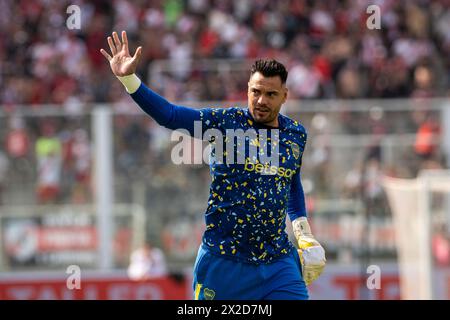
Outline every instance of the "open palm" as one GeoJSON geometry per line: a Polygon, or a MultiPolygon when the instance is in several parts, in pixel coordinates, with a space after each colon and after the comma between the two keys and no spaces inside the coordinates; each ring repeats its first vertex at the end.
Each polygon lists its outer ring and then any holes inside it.
{"type": "Polygon", "coordinates": [[[107,39],[112,55],[110,55],[103,49],[100,50],[103,56],[109,61],[111,69],[114,75],[121,77],[135,73],[140,57],[142,53],[142,47],[138,47],[133,57],[129,52],[127,35],[125,31],[122,31],[122,43],[120,40],[117,33],[113,32],[112,37],[108,37],[107,39]]]}

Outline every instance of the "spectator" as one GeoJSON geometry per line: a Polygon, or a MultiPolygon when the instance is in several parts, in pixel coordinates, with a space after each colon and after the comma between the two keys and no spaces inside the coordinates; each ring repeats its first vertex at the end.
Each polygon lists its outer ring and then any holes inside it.
{"type": "Polygon", "coordinates": [[[443,267],[448,267],[450,264],[450,242],[446,228],[444,224],[437,226],[437,231],[433,234],[432,239],[432,250],[434,261],[438,266],[443,267]]]}
{"type": "Polygon", "coordinates": [[[4,205],[4,189],[6,185],[8,172],[9,168],[9,161],[4,152],[0,150],[0,205],[4,205]]]}
{"type": "Polygon", "coordinates": [[[6,150],[8,154],[14,161],[27,157],[29,150],[29,137],[27,132],[25,126],[24,120],[20,117],[11,117],[10,124],[10,130],[7,134],[6,139],[6,150]]]}
{"type": "Polygon", "coordinates": [[[37,193],[38,203],[45,204],[55,203],[58,199],[60,192],[62,161],[62,144],[58,137],[56,136],[54,124],[45,121],[42,126],[42,135],[36,140],[35,149],[37,160],[37,164],[38,168],[37,173],[37,193]]]}
{"type": "Polygon", "coordinates": [[[414,147],[415,152],[422,160],[426,160],[432,158],[435,154],[437,150],[439,142],[438,140],[440,129],[439,125],[433,115],[430,114],[425,116],[425,118],[418,128],[416,135],[416,139],[414,147]]]}
{"type": "Polygon", "coordinates": [[[75,179],[72,191],[72,202],[77,203],[88,203],[90,197],[91,159],[91,146],[88,138],[88,134],[85,129],[76,129],[73,135],[73,140],[71,144],[70,152],[73,159],[74,165],[75,179]]]}
{"type": "Polygon", "coordinates": [[[132,280],[139,281],[144,281],[151,278],[163,276],[167,274],[167,268],[164,254],[162,250],[158,248],[154,247],[147,241],[143,246],[139,248],[132,252],[130,259],[130,263],[128,269],[128,275],[132,280]]]}

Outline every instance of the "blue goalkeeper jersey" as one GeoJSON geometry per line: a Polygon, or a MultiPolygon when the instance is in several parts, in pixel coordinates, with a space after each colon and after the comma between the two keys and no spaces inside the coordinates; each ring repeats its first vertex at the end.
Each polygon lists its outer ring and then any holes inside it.
{"type": "MultiPolygon", "coordinates": [[[[203,244],[214,253],[253,263],[267,263],[273,259],[289,253],[292,247],[285,229],[285,224],[289,198],[294,179],[299,174],[302,156],[306,142],[306,131],[302,125],[282,115],[279,116],[278,138],[279,142],[278,153],[278,165],[271,165],[263,162],[258,158],[259,152],[250,156],[250,144],[256,144],[260,147],[259,139],[248,138],[245,147],[245,160],[244,164],[228,163],[226,157],[220,162],[210,161],[211,184],[209,199],[205,217],[206,221],[206,230],[203,237],[203,244]]],[[[214,108],[200,110],[200,117],[203,131],[214,128],[220,130],[227,140],[226,131],[230,129],[236,130],[241,129],[245,132],[255,131],[259,135],[261,128],[267,132],[268,144],[263,150],[271,151],[271,145],[270,128],[256,123],[247,109],[233,108],[223,109],[214,108]]],[[[238,157],[239,147],[237,139],[234,143],[235,161],[238,157]]],[[[211,158],[216,159],[214,143],[212,142],[211,158]]]]}
{"type": "Polygon", "coordinates": [[[277,139],[272,135],[272,128],[256,123],[247,108],[207,108],[198,110],[171,104],[142,84],[137,91],[131,95],[141,108],[161,125],[171,129],[184,129],[194,136],[194,123],[200,120],[203,133],[213,129],[221,133],[225,147],[228,143],[227,130],[242,130],[246,132],[256,132],[256,139],[262,134],[268,135],[266,140],[253,139],[251,136],[244,138],[245,148],[241,150],[238,141],[232,142],[235,161],[244,152],[244,160],[238,163],[227,160],[230,156],[223,146],[223,157],[221,162],[217,156],[217,140],[208,138],[212,146],[210,167],[211,179],[210,193],[205,216],[206,228],[202,240],[205,248],[214,254],[245,262],[257,264],[270,262],[288,254],[294,249],[285,230],[287,213],[292,221],[301,216],[306,216],[305,201],[300,179],[300,170],[307,137],[306,129],[299,123],[281,114],[278,117],[277,139]],[[262,149],[270,153],[273,142],[278,144],[278,161],[274,163],[261,162],[261,150],[255,155],[250,152],[250,145],[256,144],[261,147],[261,141],[266,141],[268,145],[262,149]]]}

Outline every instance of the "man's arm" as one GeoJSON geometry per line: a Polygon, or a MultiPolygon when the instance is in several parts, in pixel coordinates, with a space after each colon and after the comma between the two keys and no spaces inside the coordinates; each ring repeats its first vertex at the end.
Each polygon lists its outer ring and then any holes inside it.
{"type": "Polygon", "coordinates": [[[300,172],[299,172],[293,176],[287,212],[292,223],[294,235],[298,243],[299,251],[299,255],[301,260],[304,282],[308,285],[318,278],[324,269],[326,261],[324,249],[312,234],[307,218],[305,199],[303,188],[301,183],[300,172]]]}
{"type": "Polygon", "coordinates": [[[288,201],[288,206],[287,213],[291,221],[292,222],[301,217],[307,217],[307,213],[306,209],[305,198],[303,188],[301,182],[300,172],[297,172],[292,178],[290,193],[288,201]]]}
{"type": "Polygon", "coordinates": [[[141,109],[149,115],[159,124],[165,127],[173,130],[180,129],[184,129],[188,130],[192,137],[194,134],[194,125],[195,121],[200,121],[201,117],[200,111],[187,107],[175,105],[171,103],[151,90],[141,82],[138,88],[135,92],[130,94],[134,101],[139,105],[141,109]]]}
{"type": "Polygon", "coordinates": [[[112,72],[122,83],[135,102],[140,106],[142,110],[152,117],[157,123],[170,129],[187,129],[192,136],[194,133],[194,122],[201,120],[201,112],[197,110],[181,106],[174,105],[148,88],[135,74],[137,65],[142,53],[142,47],[138,47],[133,57],[129,53],[127,36],[125,30],[122,33],[122,41],[120,41],[118,34],[113,31],[113,37],[108,37],[108,42],[112,55],[110,55],[103,49],[100,50],[103,56],[109,61],[112,72]]]}

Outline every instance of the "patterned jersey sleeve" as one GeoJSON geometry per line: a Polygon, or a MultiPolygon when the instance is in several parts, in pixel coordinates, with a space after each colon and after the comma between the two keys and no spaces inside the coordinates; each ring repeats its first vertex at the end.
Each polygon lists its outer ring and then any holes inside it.
{"type": "Polygon", "coordinates": [[[288,207],[287,212],[291,221],[293,221],[301,216],[306,217],[307,215],[305,199],[304,191],[302,185],[301,181],[300,172],[298,172],[293,176],[292,181],[291,188],[288,203],[288,207]]]}
{"type": "Polygon", "coordinates": [[[297,172],[292,178],[291,187],[289,196],[287,212],[291,221],[293,221],[299,217],[307,217],[306,204],[305,197],[303,187],[301,181],[301,169],[304,151],[306,147],[307,133],[305,128],[301,125],[302,132],[301,136],[303,137],[301,140],[302,142],[300,146],[301,150],[299,161],[299,167],[297,172]]]}
{"type": "Polygon", "coordinates": [[[224,126],[227,112],[227,109],[215,107],[210,107],[212,108],[206,108],[200,109],[200,119],[202,127],[202,131],[204,132],[209,129],[217,129],[221,131],[222,131],[224,126]]]}

